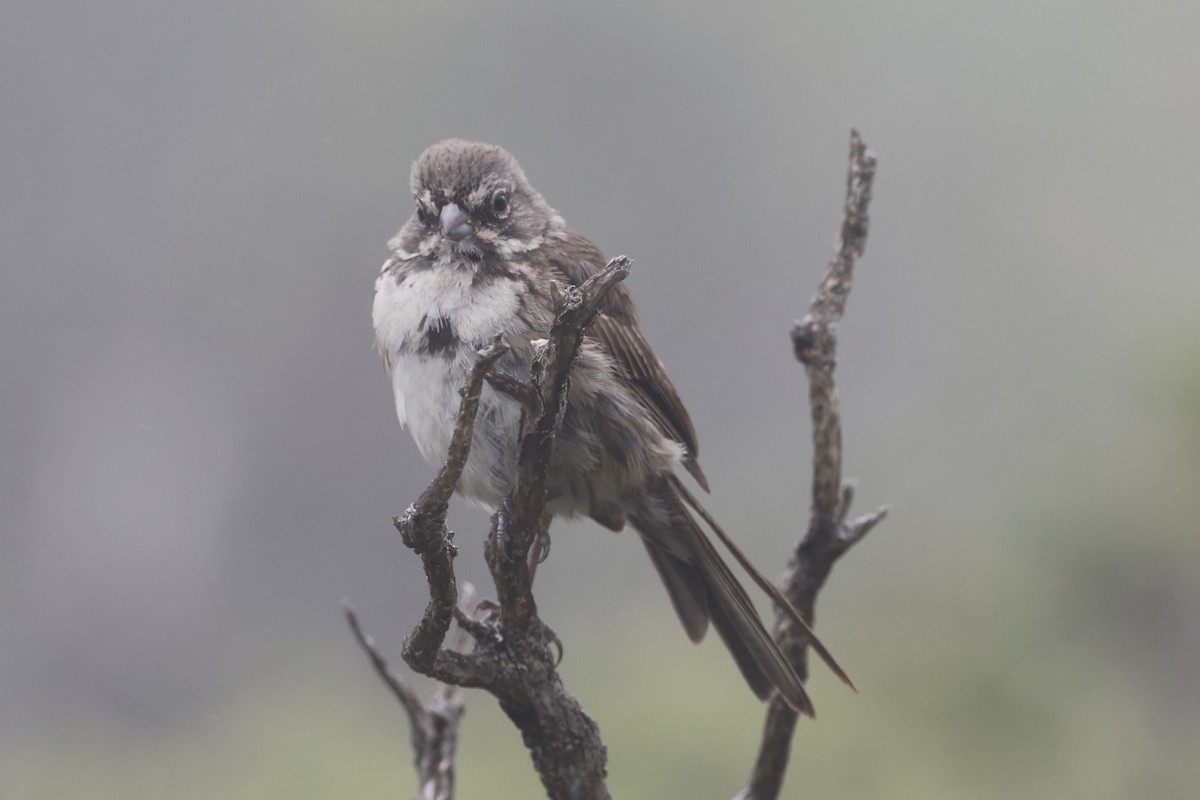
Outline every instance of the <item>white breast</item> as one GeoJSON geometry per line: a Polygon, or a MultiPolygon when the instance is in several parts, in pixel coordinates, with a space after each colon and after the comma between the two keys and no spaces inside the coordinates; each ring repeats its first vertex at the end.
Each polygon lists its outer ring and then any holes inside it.
{"type": "MultiPolygon", "coordinates": [[[[478,348],[498,333],[515,333],[519,325],[517,289],[510,280],[498,279],[479,286],[472,286],[473,271],[440,266],[406,273],[403,283],[398,285],[393,275],[384,272],[377,281],[373,312],[376,340],[391,373],[398,420],[409,430],[424,459],[439,467],[445,460],[460,406],[460,391],[478,348]],[[462,344],[453,356],[432,356],[416,352],[429,320],[446,318],[462,344]]],[[[471,452],[460,486],[465,495],[493,508],[506,493],[515,464],[520,412],[516,403],[485,385],[471,452]]]]}
{"type": "Polygon", "coordinates": [[[414,345],[423,332],[423,322],[441,317],[450,321],[458,338],[464,342],[485,342],[497,333],[514,331],[517,323],[518,298],[513,280],[499,279],[490,281],[478,286],[473,285],[474,272],[469,269],[438,265],[431,268],[406,272],[403,284],[399,286],[391,275],[384,273],[377,279],[373,315],[377,341],[382,349],[393,351],[404,345],[414,345]]]}

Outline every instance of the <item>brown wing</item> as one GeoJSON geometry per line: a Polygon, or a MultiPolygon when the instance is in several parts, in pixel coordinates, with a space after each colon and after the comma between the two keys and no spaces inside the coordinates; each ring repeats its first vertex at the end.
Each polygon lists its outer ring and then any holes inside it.
{"type": "MultiPolygon", "coordinates": [[[[632,298],[625,284],[617,284],[609,293],[604,312],[594,323],[590,332],[614,359],[643,405],[650,411],[663,433],[687,447],[683,465],[704,489],[708,490],[707,481],[697,461],[698,441],[689,414],[660,361],[638,327],[632,298]]],[[[541,248],[551,262],[551,267],[563,275],[567,282],[578,285],[604,266],[605,260],[599,249],[583,236],[569,230],[565,239],[555,243],[560,246],[541,248]]]]}

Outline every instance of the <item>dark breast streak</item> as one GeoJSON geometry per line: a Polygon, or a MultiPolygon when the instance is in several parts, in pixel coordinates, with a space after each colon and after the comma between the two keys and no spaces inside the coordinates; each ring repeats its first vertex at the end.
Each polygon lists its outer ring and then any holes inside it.
{"type": "Polygon", "coordinates": [[[425,330],[417,342],[416,353],[423,355],[451,358],[455,356],[460,346],[460,342],[451,322],[447,317],[439,317],[430,322],[427,317],[423,317],[421,327],[425,330]]]}

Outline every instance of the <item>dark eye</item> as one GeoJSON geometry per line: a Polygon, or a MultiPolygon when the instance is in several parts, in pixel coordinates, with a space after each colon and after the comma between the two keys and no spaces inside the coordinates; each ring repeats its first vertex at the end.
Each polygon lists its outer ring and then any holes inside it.
{"type": "Polygon", "coordinates": [[[427,227],[434,225],[437,221],[437,216],[431,209],[420,203],[417,207],[417,216],[420,222],[427,227]]]}
{"type": "Polygon", "coordinates": [[[506,192],[500,191],[493,195],[491,203],[493,212],[498,216],[502,217],[508,213],[509,207],[509,200],[506,192]]]}

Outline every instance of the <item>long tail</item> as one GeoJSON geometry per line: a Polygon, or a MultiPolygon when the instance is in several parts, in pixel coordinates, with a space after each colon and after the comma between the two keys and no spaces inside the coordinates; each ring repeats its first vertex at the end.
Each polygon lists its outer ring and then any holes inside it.
{"type": "Polygon", "coordinates": [[[684,505],[684,501],[673,484],[665,479],[656,483],[630,518],[633,527],[638,531],[686,632],[693,641],[701,641],[711,621],[749,685],[758,697],[766,700],[774,689],[798,712],[812,717],[814,710],[800,678],[763,625],[747,594],[684,505]]]}
{"type": "Polygon", "coordinates": [[[696,511],[731,553],[755,583],[774,603],[777,609],[790,619],[804,634],[810,647],[827,666],[852,690],[857,691],[855,684],[816,635],[808,623],[777,587],[762,575],[738,546],[724,531],[717,522],[676,477],[672,475],[667,478],[671,485],[687,506],[696,511]]]}

